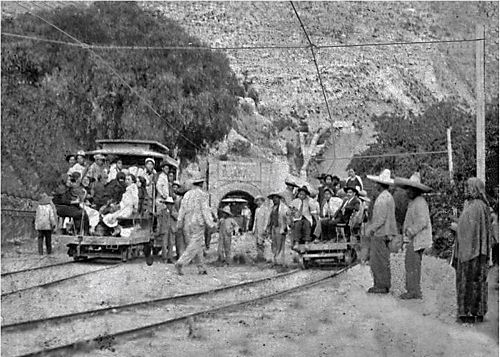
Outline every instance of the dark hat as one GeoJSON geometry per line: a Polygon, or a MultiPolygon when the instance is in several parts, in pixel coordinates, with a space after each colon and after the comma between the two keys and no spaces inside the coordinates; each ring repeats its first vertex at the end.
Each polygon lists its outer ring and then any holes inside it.
{"type": "Polygon", "coordinates": [[[283,199],[284,199],[284,197],[282,193],[283,192],[273,192],[269,194],[268,197],[270,199],[271,199],[275,196],[280,198],[283,199]]]}
{"type": "Polygon", "coordinates": [[[306,195],[310,195],[310,192],[308,188],[306,187],[308,186],[303,186],[299,188],[298,189],[297,193],[298,192],[302,191],[306,193],[306,195]]]}
{"type": "Polygon", "coordinates": [[[168,166],[168,162],[166,161],[162,161],[160,164],[160,168],[162,168],[166,166],[168,166]]]}
{"type": "Polygon", "coordinates": [[[327,187],[323,189],[323,193],[327,192],[327,191],[331,193],[332,196],[336,195],[335,194],[331,188],[329,187],[327,187]]]}
{"type": "Polygon", "coordinates": [[[340,183],[340,178],[339,177],[335,175],[335,176],[332,177],[332,181],[339,183],[340,183]]]}
{"type": "Polygon", "coordinates": [[[347,185],[344,189],[345,192],[349,191],[347,190],[352,190],[353,192],[357,194],[359,192],[360,188],[359,186],[349,185],[347,185]]]}
{"type": "Polygon", "coordinates": [[[76,180],[80,178],[81,177],[81,173],[77,171],[75,171],[70,174],[71,178],[75,179],[76,180]]]}
{"type": "Polygon", "coordinates": [[[125,173],[121,172],[118,172],[116,176],[116,180],[123,179],[127,178],[126,177],[125,173]]]}
{"type": "Polygon", "coordinates": [[[74,157],[76,161],[76,156],[78,155],[74,154],[69,154],[67,155],[66,156],[66,161],[70,161],[68,160],[72,157],[74,157]]]}

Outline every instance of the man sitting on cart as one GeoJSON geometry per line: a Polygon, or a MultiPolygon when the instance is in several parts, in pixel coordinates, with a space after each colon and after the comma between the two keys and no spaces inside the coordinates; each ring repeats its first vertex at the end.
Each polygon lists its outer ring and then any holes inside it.
{"type": "Polygon", "coordinates": [[[313,222],[313,217],[318,214],[316,206],[310,197],[310,190],[305,186],[303,186],[298,189],[298,197],[291,202],[291,209],[293,220],[293,243],[294,249],[296,249],[298,244],[303,244],[311,241],[311,230],[313,222]]]}
{"type": "Polygon", "coordinates": [[[344,226],[344,230],[345,238],[348,239],[350,238],[350,230],[349,223],[352,213],[359,211],[361,202],[357,196],[360,188],[352,186],[348,186],[343,189],[346,191],[346,197],[345,197],[342,205],[335,215],[334,223],[337,227],[338,225],[344,226]]]}
{"type": "Polygon", "coordinates": [[[136,179],[134,175],[128,174],[125,179],[125,183],[127,187],[125,192],[119,204],[114,206],[115,211],[111,213],[106,214],[103,218],[103,222],[107,226],[111,228],[115,228],[113,235],[118,235],[120,231],[120,228],[118,224],[118,219],[123,219],[130,218],[134,212],[137,212],[139,199],[138,196],[138,189],[135,183],[136,179]]]}

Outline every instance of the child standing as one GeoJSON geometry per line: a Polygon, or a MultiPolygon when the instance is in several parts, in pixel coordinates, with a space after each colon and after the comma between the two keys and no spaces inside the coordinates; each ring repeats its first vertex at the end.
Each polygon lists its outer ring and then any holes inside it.
{"type": "Polygon", "coordinates": [[[229,264],[231,253],[231,238],[239,228],[238,225],[234,219],[229,206],[225,206],[222,210],[220,210],[222,216],[219,222],[219,230],[218,253],[218,259],[219,263],[224,263],[227,265],[229,264]]]}
{"type": "Polygon", "coordinates": [[[38,250],[40,255],[43,255],[43,241],[45,237],[46,249],[48,255],[52,253],[51,237],[52,231],[56,228],[57,224],[56,214],[53,208],[51,197],[46,194],[47,193],[42,193],[40,197],[39,204],[36,210],[35,221],[35,228],[38,232],[38,250]]]}

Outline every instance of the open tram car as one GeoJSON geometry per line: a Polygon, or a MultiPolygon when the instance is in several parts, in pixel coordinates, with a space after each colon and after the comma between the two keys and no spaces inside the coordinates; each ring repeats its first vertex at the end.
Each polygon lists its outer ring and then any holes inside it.
{"type": "Polygon", "coordinates": [[[349,234],[349,230],[346,230],[347,226],[344,224],[339,224],[336,228],[336,235],[327,241],[315,242],[308,242],[304,244],[299,244],[296,249],[299,255],[300,262],[299,262],[302,268],[307,269],[313,267],[347,266],[356,261],[360,245],[360,236],[353,233],[349,234]]]}
{"type": "MultiPolygon", "coordinates": [[[[148,257],[152,254],[157,254],[161,249],[161,243],[153,230],[156,225],[154,213],[156,209],[156,203],[153,198],[150,211],[136,214],[130,218],[118,221],[123,228],[121,236],[101,235],[62,235],[68,242],[68,255],[77,260],[84,260],[90,258],[116,258],[124,261],[142,255],[148,257]]],[[[160,162],[167,162],[171,170],[175,170],[175,178],[178,174],[179,162],[168,156],[169,149],[164,145],[156,141],[136,140],[97,140],[96,142],[102,148],[84,153],[90,156],[97,154],[118,156],[122,160],[124,168],[133,166],[142,167],[146,158],[150,157],[155,159],[155,169],[160,173],[160,162]]]]}

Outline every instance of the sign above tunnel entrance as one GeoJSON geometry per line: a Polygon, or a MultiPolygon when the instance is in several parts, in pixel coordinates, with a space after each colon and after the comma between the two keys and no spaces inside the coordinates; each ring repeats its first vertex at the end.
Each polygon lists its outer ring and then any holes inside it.
{"type": "Polygon", "coordinates": [[[222,161],[218,163],[218,179],[224,181],[239,181],[250,182],[261,181],[261,167],[260,163],[248,163],[222,162],[222,161]]]}

